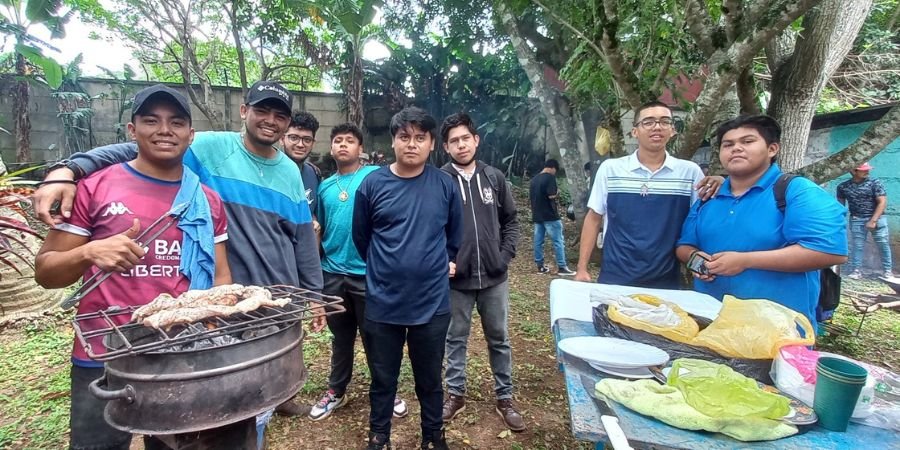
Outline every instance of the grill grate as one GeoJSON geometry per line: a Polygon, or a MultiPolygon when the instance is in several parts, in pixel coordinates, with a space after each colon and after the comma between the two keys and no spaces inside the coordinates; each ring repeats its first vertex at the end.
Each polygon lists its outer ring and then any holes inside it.
{"type": "Polygon", "coordinates": [[[245,313],[239,313],[226,317],[211,317],[200,322],[211,325],[206,327],[188,326],[174,326],[169,330],[146,328],[143,324],[130,322],[124,325],[117,325],[113,318],[127,314],[128,321],[139,306],[115,307],[88,314],[77,315],[72,322],[77,339],[91,358],[97,361],[108,361],[126,356],[157,352],[195,342],[229,335],[234,336],[249,331],[256,331],[275,325],[281,329],[302,320],[345,311],[341,298],[317,293],[305,289],[284,285],[266,286],[274,299],[290,298],[290,302],[284,307],[263,306],[256,310],[245,313]],[[117,342],[114,349],[108,344],[112,341],[117,342]]]}

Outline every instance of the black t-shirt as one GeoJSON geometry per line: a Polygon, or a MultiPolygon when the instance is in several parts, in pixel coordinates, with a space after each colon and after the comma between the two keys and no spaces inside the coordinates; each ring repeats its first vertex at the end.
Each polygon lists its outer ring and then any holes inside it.
{"type": "Polygon", "coordinates": [[[560,217],[557,211],[557,203],[556,198],[547,198],[558,194],[558,189],[555,176],[548,173],[540,173],[532,179],[530,186],[530,198],[532,209],[532,213],[533,222],[542,222],[559,220],[560,217]]]}

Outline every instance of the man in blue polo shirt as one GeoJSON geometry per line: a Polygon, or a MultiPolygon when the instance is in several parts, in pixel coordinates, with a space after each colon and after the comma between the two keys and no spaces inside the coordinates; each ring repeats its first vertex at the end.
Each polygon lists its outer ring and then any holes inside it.
{"type": "Polygon", "coordinates": [[[575,279],[579,281],[591,281],[592,277],[588,272],[588,263],[601,230],[605,231],[602,267],[597,281],[601,283],[657,288],[676,289],[680,287],[680,271],[674,252],[680,226],[698,195],[694,185],[702,186],[701,194],[715,191],[722,180],[720,176],[704,179],[703,172],[695,162],[676,158],[666,153],[666,144],[675,134],[672,110],[662,102],[649,102],[636,109],[632,133],[638,142],[638,149],[631,155],[605,161],[599,167],[588,203],[588,210],[582,230],[579,257],[575,279]]]}
{"type": "Polygon", "coordinates": [[[810,180],[798,177],[788,184],[785,197],[786,203],[783,214],[776,203],[773,189],[782,172],[774,160],[780,148],[780,125],[767,115],[736,118],[720,126],[716,133],[720,148],[720,161],[729,176],[716,196],[708,201],[695,204],[684,223],[677,251],[678,258],[686,263],[696,251],[704,259],[709,275],[695,275],[695,289],[721,299],[726,295],[747,299],[767,299],[783,305],[807,316],[812,324],[816,323],[815,314],[820,288],[818,269],[846,262],[847,240],[844,224],[845,211],[833,197],[810,180]]]}

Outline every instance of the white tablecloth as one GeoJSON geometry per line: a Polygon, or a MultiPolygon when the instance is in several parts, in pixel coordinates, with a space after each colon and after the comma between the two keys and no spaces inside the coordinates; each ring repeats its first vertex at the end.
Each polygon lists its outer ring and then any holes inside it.
{"type": "Polygon", "coordinates": [[[711,296],[694,291],[684,290],[671,290],[655,289],[572,281],[561,279],[555,279],[550,286],[550,315],[551,327],[559,319],[565,318],[588,322],[592,322],[592,310],[596,303],[590,303],[590,292],[595,289],[618,294],[627,295],[637,293],[644,293],[654,295],[662,299],[676,304],[689,313],[712,320],[717,317],[722,304],[711,296]]]}

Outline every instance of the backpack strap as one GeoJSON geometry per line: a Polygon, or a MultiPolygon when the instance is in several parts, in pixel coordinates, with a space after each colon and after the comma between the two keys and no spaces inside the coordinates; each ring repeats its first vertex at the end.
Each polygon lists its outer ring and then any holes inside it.
{"type": "Polygon", "coordinates": [[[496,191],[500,192],[499,183],[497,177],[496,169],[493,167],[488,165],[484,167],[484,173],[487,177],[492,188],[496,191]]]}
{"type": "Polygon", "coordinates": [[[785,173],[780,176],[776,182],[773,189],[773,194],[775,198],[776,205],[780,212],[784,212],[786,207],[786,193],[788,186],[793,179],[794,179],[800,176],[796,174],[785,173]]]}

